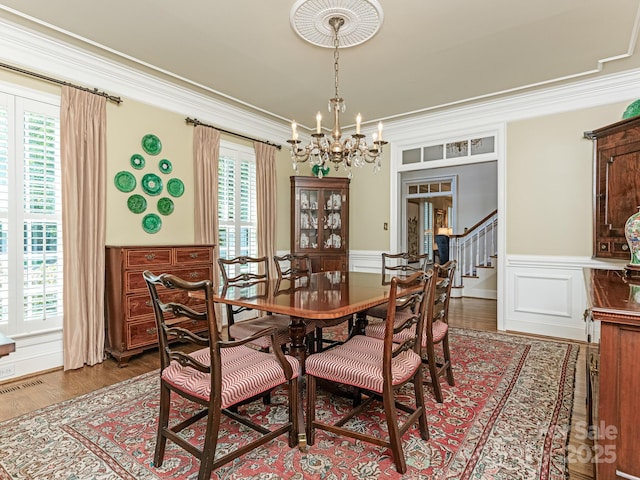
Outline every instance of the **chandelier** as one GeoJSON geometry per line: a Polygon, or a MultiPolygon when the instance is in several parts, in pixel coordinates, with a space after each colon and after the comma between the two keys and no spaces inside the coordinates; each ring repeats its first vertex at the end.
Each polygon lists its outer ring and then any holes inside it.
{"type": "Polygon", "coordinates": [[[316,131],[311,136],[311,141],[306,145],[301,145],[298,135],[296,122],[292,121],[292,138],[286,142],[291,143],[291,155],[294,171],[298,174],[298,164],[309,160],[313,166],[313,170],[321,178],[329,172],[328,167],[332,164],[337,171],[341,164],[348,173],[348,178],[352,177],[351,166],[360,167],[366,163],[374,165],[373,169],[375,174],[381,167],[380,158],[383,150],[383,146],[388,143],[382,139],[382,123],[378,123],[378,132],[373,134],[371,146],[367,144],[366,136],[361,133],[361,114],[356,115],[356,133],[343,139],[340,124],[340,113],[346,112],[346,104],[339,94],[339,31],[344,23],[344,19],[338,16],[329,18],[328,22],[333,30],[334,38],[334,51],[335,95],[329,100],[328,109],[333,115],[333,128],[329,139],[322,131],[322,117],[319,111],[316,116],[316,131]]]}

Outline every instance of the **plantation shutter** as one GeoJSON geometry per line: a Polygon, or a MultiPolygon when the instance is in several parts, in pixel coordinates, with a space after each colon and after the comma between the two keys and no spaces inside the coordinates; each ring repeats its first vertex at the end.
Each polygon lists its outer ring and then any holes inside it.
{"type": "Polygon", "coordinates": [[[221,144],[219,162],[218,201],[219,235],[219,254],[221,258],[233,258],[239,256],[257,256],[257,224],[256,201],[256,172],[255,155],[252,149],[245,149],[221,144]]]}
{"type": "Polygon", "coordinates": [[[63,260],[61,214],[61,186],[59,130],[59,108],[42,102],[4,94],[0,106],[0,327],[11,334],[32,332],[62,327],[62,310],[63,260]]]}

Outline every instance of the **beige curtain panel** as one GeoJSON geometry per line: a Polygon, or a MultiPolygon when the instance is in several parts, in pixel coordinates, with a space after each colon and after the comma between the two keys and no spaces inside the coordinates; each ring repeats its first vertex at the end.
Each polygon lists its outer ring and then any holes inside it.
{"type": "Polygon", "coordinates": [[[63,326],[64,370],[73,369],[102,362],[104,355],[104,289],[106,210],[106,98],[66,86],[62,88],[61,111],[62,220],[64,249],[63,276],[64,280],[63,303],[64,313],[63,326]]]}
{"type": "Polygon", "coordinates": [[[257,227],[258,257],[267,256],[270,260],[270,270],[269,274],[271,278],[275,278],[277,273],[273,258],[276,253],[276,191],[277,185],[276,174],[275,147],[255,140],[254,147],[256,154],[256,185],[257,207],[257,227]]]}
{"type": "MultiPolygon", "coordinates": [[[[219,255],[218,242],[218,169],[220,142],[220,132],[214,128],[198,125],[194,127],[194,138],[193,142],[195,185],[194,191],[195,238],[196,243],[217,245],[213,250],[214,258],[214,277],[212,281],[216,292],[220,282],[217,261],[219,255]]],[[[216,305],[216,315],[219,330],[221,328],[222,310],[219,305],[216,305]]]]}

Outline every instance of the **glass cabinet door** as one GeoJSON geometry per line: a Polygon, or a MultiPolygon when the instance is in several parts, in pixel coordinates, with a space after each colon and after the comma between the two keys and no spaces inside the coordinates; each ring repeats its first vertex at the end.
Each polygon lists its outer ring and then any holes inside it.
{"type": "Polygon", "coordinates": [[[322,247],[327,250],[342,249],[343,245],[342,212],[343,199],[341,190],[325,189],[323,192],[323,205],[324,209],[322,233],[322,247]]]}
{"type": "Polygon", "coordinates": [[[300,194],[300,206],[299,210],[300,214],[299,222],[300,228],[300,235],[298,240],[299,248],[306,249],[316,250],[318,247],[319,236],[318,232],[319,228],[319,191],[316,189],[301,189],[300,194]]]}

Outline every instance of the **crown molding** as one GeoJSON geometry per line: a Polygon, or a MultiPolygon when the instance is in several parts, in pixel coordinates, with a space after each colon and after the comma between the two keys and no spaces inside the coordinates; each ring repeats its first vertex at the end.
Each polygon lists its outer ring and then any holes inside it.
{"type": "Polygon", "coordinates": [[[123,97],[125,103],[127,98],[190,117],[231,131],[280,143],[285,142],[289,135],[288,125],[259,114],[242,109],[230,104],[148,74],[10,22],[0,18],[0,58],[2,62],[17,66],[59,79],[105,90],[111,94],[123,97]]]}
{"type": "Polygon", "coordinates": [[[385,140],[403,144],[419,139],[423,141],[433,137],[440,138],[450,132],[471,131],[491,125],[592,107],[638,98],[640,87],[640,68],[623,72],[546,88],[524,93],[516,94],[471,105],[462,106],[385,123],[385,140]]]}
{"type": "MultiPolygon", "coordinates": [[[[232,131],[284,144],[290,135],[289,124],[268,115],[250,111],[135,69],[0,18],[0,59],[4,62],[57,78],[101,89],[117,95],[184,115],[232,131]]],[[[422,142],[431,138],[441,138],[451,132],[472,131],[501,123],[596,106],[638,98],[640,87],[640,68],[623,72],[507,96],[481,102],[385,122],[385,139],[396,144],[408,144],[418,139],[422,142]]]]}

